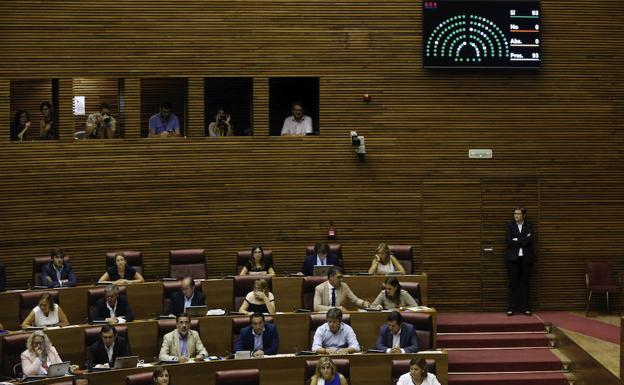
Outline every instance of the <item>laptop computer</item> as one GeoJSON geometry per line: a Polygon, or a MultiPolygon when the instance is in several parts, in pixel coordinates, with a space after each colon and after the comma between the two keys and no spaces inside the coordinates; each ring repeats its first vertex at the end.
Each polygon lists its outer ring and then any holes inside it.
{"type": "Polygon", "coordinates": [[[251,351],[237,351],[236,353],[235,351],[234,359],[247,359],[251,358],[251,351]]]}
{"type": "Polygon", "coordinates": [[[59,363],[50,365],[47,371],[47,374],[43,375],[32,375],[25,377],[24,381],[35,380],[35,379],[48,378],[61,377],[69,374],[69,370],[71,365],[70,361],[67,361],[59,363]]]}
{"type": "Polygon", "coordinates": [[[133,368],[137,367],[138,361],[139,356],[128,356],[126,357],[117,357],[114,364],[114,368],[116,369],[133,368]]]}
{"type": "Polygon", "coordinates": [[[201,306],[190,306],[185,308],[185,312],[191,317],[202,317],[206,316],[208,311],[208,307],[204,305],[199,305],[201,306]]]}
{"type": "Polygon", "coordinates": [[[315,265],[313,268],[313,276],[327,276],[327,275],[329,271],[334,265],[315,265]]]}

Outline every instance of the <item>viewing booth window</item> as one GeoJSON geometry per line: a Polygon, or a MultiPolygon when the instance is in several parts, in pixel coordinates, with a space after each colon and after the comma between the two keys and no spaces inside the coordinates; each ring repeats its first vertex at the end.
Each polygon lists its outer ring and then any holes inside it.
{"type": "Polygon", "coordinates": [[[142,78],[141,83],[141,137],[164,137],[185,136],[185,126],[187,115],[187,107],[188,83],[186,78],[142,78]],[[157,127],[150,136],[150,117],[157,127]]]}
{"type": "Polygon", "coordinates": [[[123,79],[111,78],[73,78],[72,83],[73,95],[73,109],[75,124],[74,139],[111,139],[124,137],[124,120],[125,104],[123,79]]]}
{"type": "Polygon", "coordinates": [[[59,124],[57,111],[58,107],[59,88],[57,79],[25,79],[23,80],[12,80],[10,83],[10,112],[11,120],[9,123],[11,141],[57,140],[59,124]]]}
{"type": "Polygon", "coordinates": [[[205,135],[214,137],[219,136],[242,136],[253,135],[252,109],[253,91],[253,78],[207,78],[204,80],[205,110],[205,135]]]}
{"type": "Polygon", "coordinates": [[[285,78],[269,78],[269,115],[270,135],[278,136],[283,134],[294,135],[319,135],[319,77],[287,77],[285,78]]]}

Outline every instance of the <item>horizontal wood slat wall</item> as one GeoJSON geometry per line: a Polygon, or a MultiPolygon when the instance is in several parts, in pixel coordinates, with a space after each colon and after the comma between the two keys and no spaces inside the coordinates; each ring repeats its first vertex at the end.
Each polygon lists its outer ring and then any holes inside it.
{"type": "Polygon", "coordinates": [[[366,270],[378,241],[415,245],[415,262],[429,274],[431,304],[442,309],[505,309],[505,286],[501,234],[515,204],[526,204],[538,230],[539,251],[533,297],[543,309],[582,308],[584,262],[604,258],[624,271],[624,188],[623,167],[624,64],[623,7],[621,0],[542,0],[542,68],[538,71],[436,71],[421,69],[421,3],[405,0],[379,2],[354,0],[295,2],[282,0],[109,2],[101,13],[101,1],[39,3],[28,1],[0,2],[3,59],[0,63],[0,113],[3,131],[0,147],[0,212],[4,225],[0,237],[0,261],[7,263],[10,287],[24,287],[30,280],[30,258],[46,254],[51,247],[65,247],[84,283],[100,276],[106,250],[137,249],[144,252],[147,278],[166,275],[169,248],[206,247],[209,275],[234,273],[234,253],[258,243],[274,251],[278,272],[298,271],[306,244],[325,238],[329,221],[335,222],[349,271],[366,270]],[[73,79],[123,78],[125,140],[74,142],[73,79]],[[10,81],[59,78],[60,141],[9,143],[8,124],[11,120],[10,81]],[[269,77],[319,77],[321,137],[289,138],[269,137],[269,77]],[[201,79],[208,77],[253,77],[253,137],[203,138],[204,127],[201,79]],[[145,106],[149,79],[167,79],[190,84],[184,119],[191,138],[157,142],[138,138],[159,100],[154,96],[145,106]],[[352,129],[365,136],[368,154],[362,161],[353,154],[348,135],[352,129]],[[493,148],[493,160],[468,160],[468,148],[493,148]],[[373,97],[369,104],[361,99],[365,92],[373,97]],[[493,246],[492,254],[483,253],[484,246],[493,246]]]}

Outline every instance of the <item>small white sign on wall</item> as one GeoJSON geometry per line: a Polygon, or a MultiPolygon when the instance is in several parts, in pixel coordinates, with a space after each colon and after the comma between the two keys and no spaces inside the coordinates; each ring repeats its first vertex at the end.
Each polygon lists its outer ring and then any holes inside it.
{"type": "Polygon", "coordinates": [[[81,116],[85,115],[85,96],[74,96],[73,101],[73,114],[76,116],[81,116]]]}

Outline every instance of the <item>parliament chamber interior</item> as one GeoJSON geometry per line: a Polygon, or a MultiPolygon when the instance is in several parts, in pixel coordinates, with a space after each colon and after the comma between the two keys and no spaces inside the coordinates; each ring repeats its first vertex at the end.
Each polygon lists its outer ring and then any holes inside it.
{"type": "Polygon", "coordinates": [[[622,318],[624,265],[624,4],[619,0],[538,0],[308,1],[273,0],[205,1],[19,1],[0,3],[2,58],[0,65],[0,186],[0,384],[101,385],[422,385],[616,385],[624,378],[622,318]]]}

